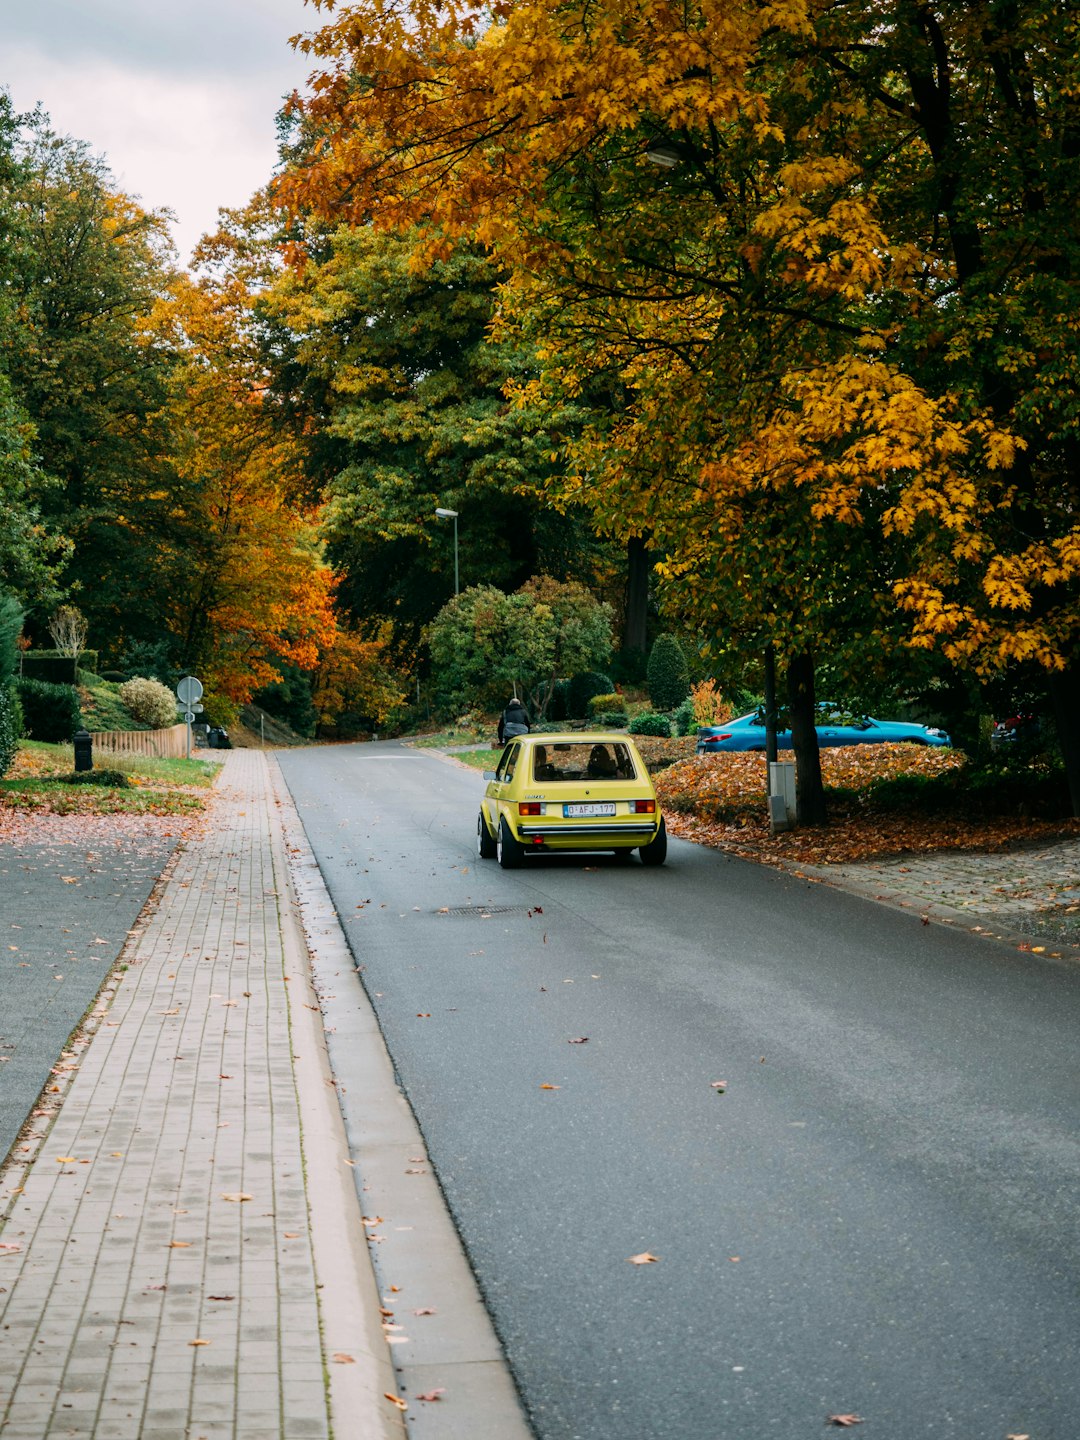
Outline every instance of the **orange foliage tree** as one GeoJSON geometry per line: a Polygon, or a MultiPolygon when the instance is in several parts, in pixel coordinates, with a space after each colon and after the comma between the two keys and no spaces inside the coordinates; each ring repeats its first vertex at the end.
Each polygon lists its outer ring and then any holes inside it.
{"type": "Polygon", "coordinates": [[[293,501],[302,458],[297,444],[273,412],[248,320],[252,292],[238,281],[227,277],[219,281],[179,279],[154,315],[158,337],[172,345],[176,359],[171,378],[169,412],[177,477],[172,504],[183,513],[186,550],[183,561],[188,584],[176,598],[170,621],[186,663],[206,678],[209,689],[244,704],[255,690],[280,678],[277,660],[311,671],[334,641],[333,576],[321,557],[314,517],[293,501]]]}
{"type": "MultiPolygon", "coordinates": [[[[1054,692],[1075,807],[1080,811],[1080,415],[1075,408],[1080,239],[1074,96],[1080,83],[1080,50],[1070,9],[1041,0],[1026,7],[784,0],[773,3],[499,0],[487,7],[367,0],[339,8],[306,48],[326,64],[306,105],[310,153],[280,182],[280,198],[359,223],[427,226],[431,254],[464,233],[491,247],[513,279],[506,303],[538,339],[556,393],[609,393],[609,413],[577,449],[563,500],[584,500],[603,521],[650,532],[702,618],[739,611],[754,643],[773,640],[805,676],[809,655],[847,631],[874,645],[900,617],[910,640],[982,675],[1019,664],[1041,668],[1054,692]]],[[[793,715],[800,769],[819,770],[812,728],[793,715]]]]}

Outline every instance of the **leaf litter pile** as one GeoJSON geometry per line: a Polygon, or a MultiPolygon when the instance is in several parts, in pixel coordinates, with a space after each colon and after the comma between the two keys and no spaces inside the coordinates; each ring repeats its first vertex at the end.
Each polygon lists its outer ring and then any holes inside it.
{"type": "Polygon", "coordinates": [[[966,756],[953,749],[891,744],[823,749],[821,757],[830,824],[822,828],[804,828],[770,836],[766,808],[766,762],[763,754],[737,753],[692,756],[670,763],[665,752],[654,780],[672,834],[762,861],[822,865],[857,862],[897,854],[965,849],[994,851],[1051,837],[1080,834],[1079,822],[1011,814],[986,814],[967,804],[964,786],[966,756]],[[941,804],[942,785],[950,785],[948,802],[941,804]]]}

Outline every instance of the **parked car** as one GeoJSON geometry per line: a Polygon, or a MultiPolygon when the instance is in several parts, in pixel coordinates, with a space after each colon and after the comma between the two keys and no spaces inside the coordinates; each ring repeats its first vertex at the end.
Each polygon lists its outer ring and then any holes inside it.
{"type": "Polygon", "coordinates": [[[992,749],[1035,748],[1041,739],[1042,727],[1038,716],[1031,713],[1024,713],[1001,720],[995,721],[991,732],[990,743],[992,749]]]}
{"type": "MultiPolygon", "coordinates": [[[[907,743],[931,746],[947,746],[952,743],[948,734],[941,729],[912,723],[854,716],[833,706],[819,705],[817,709],[817,735],[820,748],[879,743],[907,743]]],[[[697,754],[737,751],[763,751],[767,748],[764,711],[760,709],[724,724],[698,728],[697,754]]],[[[789,727],[777,732],[778,750],[792,750],[792,736],[789,727]]]]}
{"type": "Polygon", "coordinates": [[[597,731],[572,735],[542,733],[514,738],[507,746],[495,772],[485,772],[488,782],[477,820],[477,852],[482,859],[497,859],[504,869],[519,867],[527,854],[606,851],[627,862],[636,848],[644,865],[660,865],[666,858],[666,829],[651,778],[632,740],[623,734],[597,731]]]}

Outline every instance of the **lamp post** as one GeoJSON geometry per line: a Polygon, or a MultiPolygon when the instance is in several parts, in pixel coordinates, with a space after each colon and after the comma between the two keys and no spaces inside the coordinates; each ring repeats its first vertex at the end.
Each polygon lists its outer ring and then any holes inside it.
{"type": "Polygon", "coordinates": [[[454,564],[455,586],[455,596],[459,595],[459,563],[458,540],[458,511],[439,507],[435,511],[436,517],[444,520],[448,519],[453,520],[454,536],[454,564]]]}

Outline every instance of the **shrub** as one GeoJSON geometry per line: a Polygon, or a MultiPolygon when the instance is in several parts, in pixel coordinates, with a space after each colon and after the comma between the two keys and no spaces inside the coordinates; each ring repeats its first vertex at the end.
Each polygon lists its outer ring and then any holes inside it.
{"type": "Polygon", "coordinates": [[[14,684],[9,681],[0,680],[0,779],[8,772],[15,758],[22,729],[22,714],[18,696],[14,684]]]}
{"type": "Polygon", "coordinates": [[[685,657],[678,641],[674,636],[662,635],[655,641],[649,656],[647,678],[651,703],[657,711],[672,710],[684,700],[690,691],[689,673],[685,657]]]}
{"type": "Polygon", "coordinates": [[[121,700],[135,720],[155,728],[164,728],[177,723],[177,701],[174,693],[157,680],[136,677],[122,684],[119,691],[121,700]]]}
{"type": "Polygon", "coordinates": [[[17,682],[17,690],[22,709],[25,732],[30,738],[47,743],[69,743],[81,725],[81,715],[78,696],[74,686],[57,684],[21,677],[17,682]]]}
{"type": "Polygon", "coordinates": [[[567,691],[567,704],[568,718],[586,718],[589,712],[589,701],[596,695],[614,693],[614,684],[610,677],[602,672],[585,671],[574,675],[570,680],[567,691]]]}
{"type": "Polygon", "coordinates": [[[672,715],[673,733],[678,736],[685,736],[696,730],[697,725],[694,702],[691,696],[686,696],[672,715]]]}
{"type": "Polygon", "coordinates": [[[63,783],[74,784],[93,785],[116,788],[130,788],[131,782],[127,774],[116,770],[100,769],[93,769],[86,771],[79,771],[54,777],[63,783]]]}
{"type": "Polygon", "coordinates": [[[594,716],[596,723],[604,728],[626,728],[628,721],[628,716],[624,710],[618,711],[604,711],[594,716]]]}
{"type": "Polygon", "coordinates": [[[561,722],[569,719],[568,704],[569,681],[564,679],[555,683],[545,717],[552,722],[561,722]]]}
{"type": "Polygon", "coordinates": [[[670,738],[671,734],[671,721],[670,716],[652,711],[644,711],[631,719],[628,726],[628,730],[630,734],[656,736],[670,738]]]}
{"type": "Polygon", "coordinates": [[[625,704],[623,696],[617,692],[595,694],[588,700],[588,711],[590,715],[595,715],[604,711],[625,710],[625,704]]]}
{"type": "Polygon", "coordinates": [[[691,696],[695,721],[698,726],[718,725],[723,724],[732,718],[732,708],[724,699],[719,688],[713,679],[706,679],[691,687],[691,696]]]}

